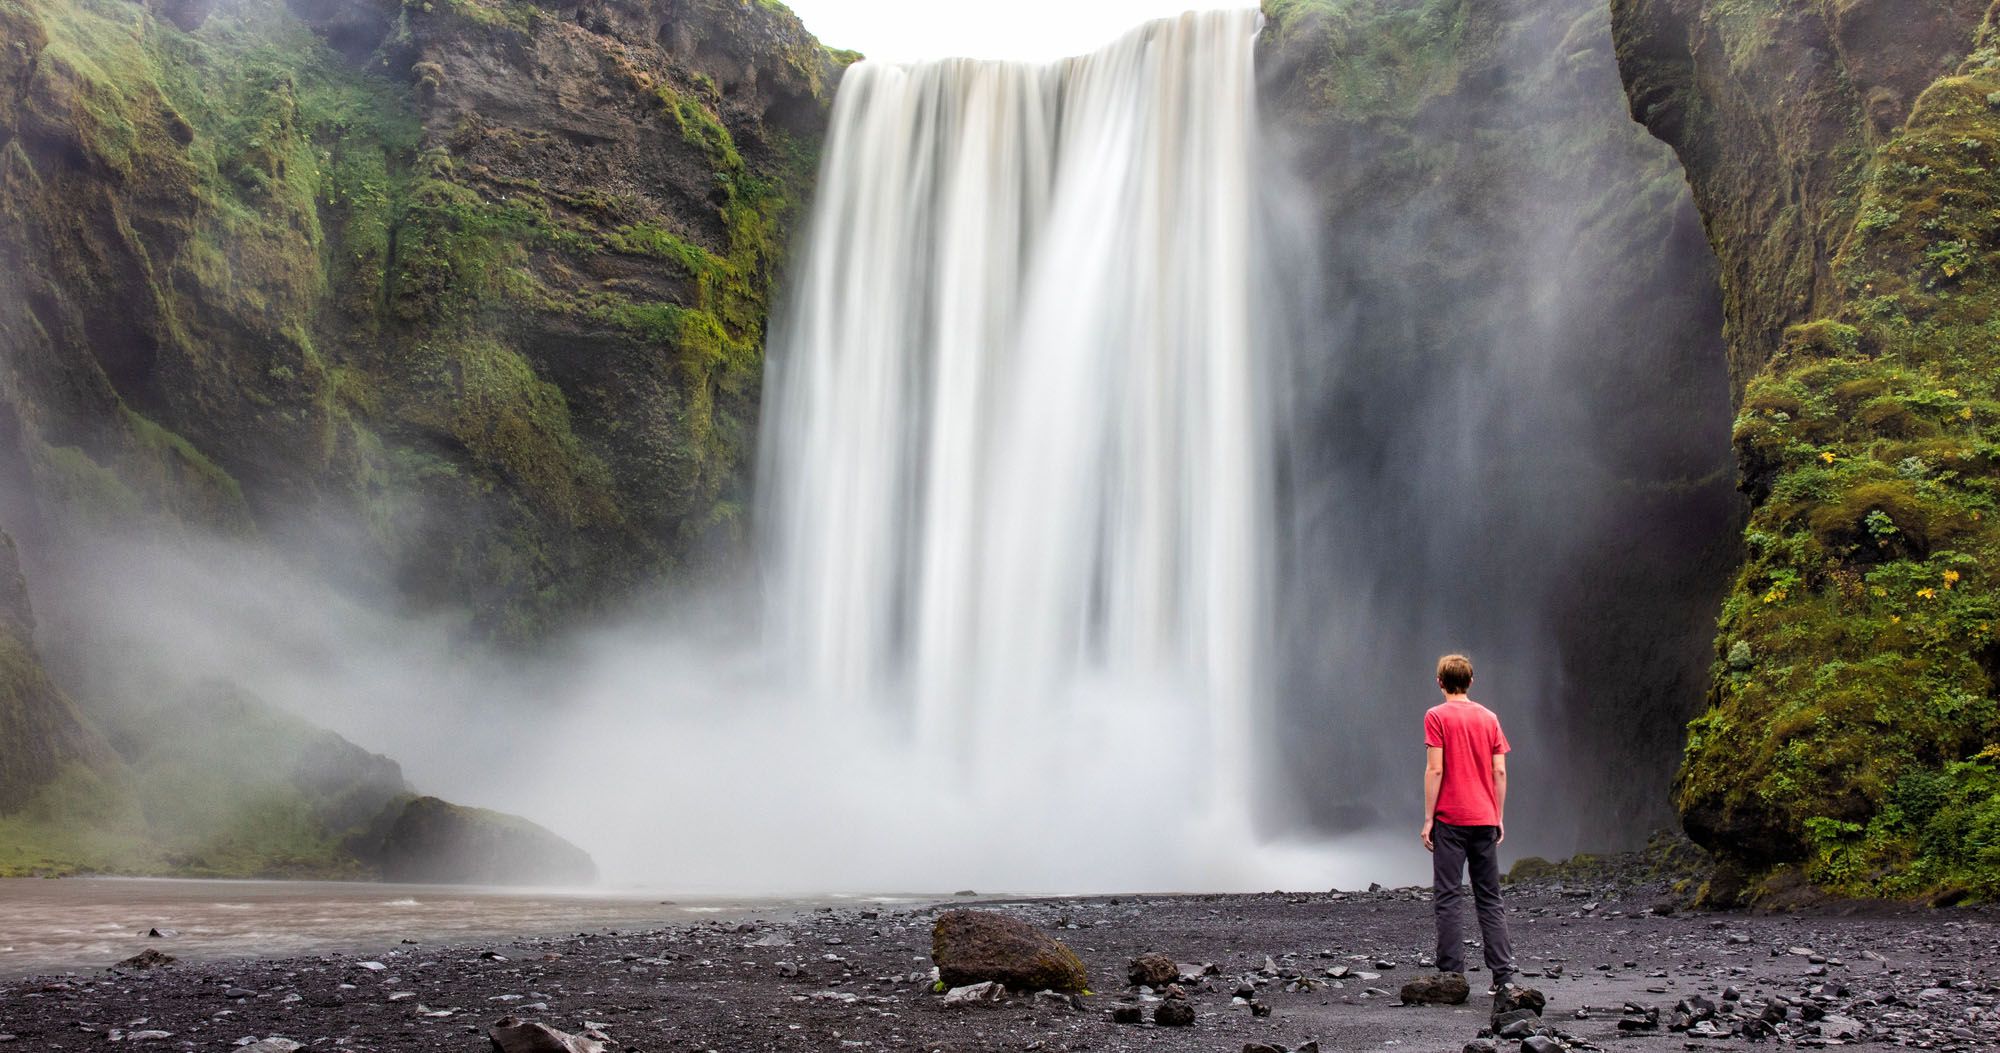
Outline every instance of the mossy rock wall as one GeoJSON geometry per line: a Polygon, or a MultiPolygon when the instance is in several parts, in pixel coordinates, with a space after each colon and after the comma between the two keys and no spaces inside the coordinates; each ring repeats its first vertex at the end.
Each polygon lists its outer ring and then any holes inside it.
{"type": "Polygon", "coordinates": [[[524,640],[731,546],[741,513],[771,284],[813,160],[837,64],[784,9],[736,0],[527,4],[518,0],[245,0],[202,15],[186,4],[162,14],[127,0],[21,0],[0,14],[0,255],[0,477],[12,495],[6,524],[43,563],[59,564],[65,537],[87,528],[218,530],[290,546],[360,587],[377,586],[423,612],[464,613],[478,635],[524,640]]]}
{"type": "Polygon", "coordinates": [[[393,763],[253,701],[208,703],[223,688],[103,675],[122,659],[70,616],[71,571],[109,538],[211,553],[216,538],[297,566],[361,600],[448,623],[482,642],[529,643],[733,553],[739,537],[769,303],[841,65],[781,6],[761,0],[13,0],[0,6],[0,523],[8,533],[0,580],[0,870],[351,876],[372,872],[347,839],[407,792],[393,763]],[[246,734],[270,748],[238,750],[268,770],[221,770],[217,750],[246,734]],[[175,730],[191,720],[217,732],[191,740],[175,730]],[[31,591],[44,617],[39,641],[25,601],[31,591]],[[182,709],[148,708],[186,693],[182,709]]]}
{"type": "Polygon", "coordinates": [[[1838,894],[1949,898],[2000,895],[2000,593],[1992,576],[2000,550],[1995,504],[2000,430],[2000,244],[1993,221],[2000,191],[2000,64],[1985,3],[1964,0],[1613,0],[1614,27],[1633,112],[1681,155],[1722,270],[1731,366],[1740,397],[1734,435],[1742,488],[1753,504],[1737,574],[1721,614],[1707,712],[1692,724],[1675,797],[1690,833],[1729,864],[1710,893],[1724,902],[1807,881],[1838,894]]]}

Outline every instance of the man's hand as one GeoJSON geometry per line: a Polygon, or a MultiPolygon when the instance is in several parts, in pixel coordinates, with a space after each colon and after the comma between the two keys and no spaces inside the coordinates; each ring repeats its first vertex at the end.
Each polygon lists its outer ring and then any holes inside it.
{"type": "Polygon", "coordinates": [[[1497,835],[1496,840],[1496,845],[1504,843],[1505,837],[1504,821],[1496,824],[1497,835]]]}
{"type": "Polygon", "coordinates": [[[1432,837],[1433,821],[1427,820],[1423,825],[1420,831],[1420,839],[1427,851],[1434,851],[1434,847],[1432,837]]]}

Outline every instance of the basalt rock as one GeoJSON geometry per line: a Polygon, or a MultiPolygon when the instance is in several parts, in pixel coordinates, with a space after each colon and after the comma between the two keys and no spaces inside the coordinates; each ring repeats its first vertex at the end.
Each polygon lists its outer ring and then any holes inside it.
{"type": "Polygon", "coordinates": [[[498,1020],[487,1032],[493,1053],[604,1053],[606,1047],[602,1043],[560,1031],[543,1024],[509,1016],[498,1020]]]}
{"type": "Polygon", "coordinates": [[[1182,973],[1181,967],[1171,958],[1163,954],[1151,953],[1134,958],[1128,967],[1128,979],[1132,985],[1156,988],[1163,988],[1180,980],[1182,973]]]}
{"type": "Polygon", "coordinates": [[[1034,991],[1046,989],[1067,993],[1081,993],[1089,988],[1083,963],[1063,944],[1026,921],[995,913],[960,909],[948,911],[939,917],[933,928],[932,955],[942,981],[950,988],[991,981],[1013,990],[1034,991]]]}
{"type": "Polygon", "coordinates": [[[1192,1026],[1196,1019],[1196,1013],[1191,1003],[1183,998],[1170,998],[1163,1001],[1154,1009],[1153,1019],[1156,1026],[1169,1027],[1181,1027],[1192,1026]]]}
{"type": "Polygon", "coordinates": [[[1464,976],[1453,973],[1442,973],[1434,975],[1419,977],[1405,983],[1400,990],[1400,1001],[1407,1005],[1460,1005],[1467,1001],[1470,991],[1469,984],[1464,976]]]}

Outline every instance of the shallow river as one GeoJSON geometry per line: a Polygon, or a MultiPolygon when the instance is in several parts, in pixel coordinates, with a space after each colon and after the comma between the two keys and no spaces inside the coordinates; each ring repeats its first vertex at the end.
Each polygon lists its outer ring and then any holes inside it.
{"type": "Polygon", "coordinates": [[[606,891],[553,891],[454,886],[327,882],[75,878],[67,879],[0,879],[0,976],[102,968],[150,948],[192,961],[342,952],[380,954],[408,940],[429,944],[662,926],[713,917],[774,916],[810,909],[836,900],[664,897],[657,893],[606,891]],[[156,928],[173,935],[147,937],[156,928]]]}

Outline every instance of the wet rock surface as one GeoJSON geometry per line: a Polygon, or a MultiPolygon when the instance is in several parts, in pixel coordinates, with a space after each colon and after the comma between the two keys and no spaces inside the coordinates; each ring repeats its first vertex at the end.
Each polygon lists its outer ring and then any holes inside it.
{"type": "Polygon", "coordinates": [[[1523,995],[1505,1003],[1524,1020],[1516,1036],[1496,1036],[1487,975],[1472,972],[1465,1005],[1403,1006],[1376,973],[1376,961],[1418,962],[1432,941],[1427,893],[1413,888],[1342,894],[999,900],[975,904],[1063,940],[1099,978],[1124,978],[1136,957],[1161,952],[1217,967],[1185,970],[1167,986],[1122,988],[1074,1000],[1022,990],[975,1009],[947,1006],[930,958],[932,929],[951,903],[913,909],[826,909],[486,946],[385,946],[350,955],[222,962],[185,959],[166,969],[0,978],[0,1035],[14,1036],[6,1048],[58,1050],[137,1048],[375,1053],[441,1050],[487,1053],[497,1035],[624,1053],[684,1050],[1213,1051],[1247,1049],[1354,1051],[1383,1049],[1533,1051],[1817,1048],[1869,1043],[1948,1051],[2000,1049],[2000,913],[1987,908],[1777,916],[1643,911],[1650,900],[1607,889],[1583,889],[1596,908],[1585,913],[1575,889],[1546,884],[1509,893],[1523,986],[1543,993],[1542,1013],[1523,995]]]}

